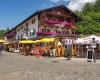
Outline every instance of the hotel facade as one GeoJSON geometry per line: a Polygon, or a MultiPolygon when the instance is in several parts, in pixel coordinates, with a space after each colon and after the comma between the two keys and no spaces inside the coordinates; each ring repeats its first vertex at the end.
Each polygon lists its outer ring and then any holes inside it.
{"type": "Polygon", "coordinates": [[[8,40],[12,41],[17,40],[17,41],[25,39],[33,39],[33,40],[35,39],[47,37],[61,37],[64,42],[68,44],[68,43],[72,43],[72,40],[76,38],[77,37],[75,33],[75,29],[76,29],[75,23],[81,20],[80,17],[79,17],[76,15],[65,6],[63,5],[59,5],[61,6],[58,6],[42,10],[38,11],[34,13],[26,19],[12,29],[4,35],[8,40]]]}

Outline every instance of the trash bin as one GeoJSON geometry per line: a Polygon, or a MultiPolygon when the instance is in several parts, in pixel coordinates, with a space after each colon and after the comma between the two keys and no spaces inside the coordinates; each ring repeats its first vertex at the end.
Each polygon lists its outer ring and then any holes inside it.
{"type": "Polygon", "coordinates": [[[93,51],[88,51],[88,54],[87,59],[92,59],[93,55],[93,51]]]}
{"type": "Polygon", "coordinates": [[[67,59],[71,59],[72,55],[72,52],[71,47],[65,46],[64,51],[64,57],[69,58],[67,59]]]}

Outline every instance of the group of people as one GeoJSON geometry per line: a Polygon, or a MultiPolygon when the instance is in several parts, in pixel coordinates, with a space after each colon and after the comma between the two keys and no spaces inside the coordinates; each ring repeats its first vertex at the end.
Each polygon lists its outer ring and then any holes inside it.
{"type": "Polygon", "coordinates": [[[45,44],[41,43],[43,44],[35,44],[27,45],[29,44],[21,46],[20,48],[20,52],[24,55],[33,55],[37,54],[45,56],[54,56],[54,44],[53,43],[51,44],[47,44],[49,43],[45,44]]]}
{"type": "MultiPolygon", "coordinates": [[[[42,56],[57,57],[68,57],[68,58],[72,56],[71,53],[72,55],[72,46],[70,45],[64,45],[59,41],[56,45],[53,41],[53,43],[43,43],[37,44],[25,45],[27,44],[23,45],[22,45],[19,47],[20,51],[21,54],[26,56],[29,55],[38,55],[42,56]]],[[[91,44],[87,46],[87,61],[90,60],[90,62],[93,58],[94,62],[96,62],[96,55],[95,50],[96,46],[96,42],[95,38],[93,38],[91,44]]],[[[0,44],[0,55],[1,55],[4,48],[2,44],[0,44]]]]}
{"type": "MultiPolygon", "coordinates": [[[[64,57],[64,55],[68,53],[68,51],[66,51],[66,49],[64,46],[61,42],[58,42],[56,45],[54,42],[51,42],[51,43],[40,43],[40,44],[36,44],[34,45],[33,43],[32,45],[24,45],[20,47],[20,51],[22,55],[26,55],[27,56],[27,55],[42,55],[42,56],[49,56],[49,57],[64,57]]],[[[70,48],[71,48],[71,47],[70,48]]],[[[71,49],[70,49],[71,50],[71,49]]]]}

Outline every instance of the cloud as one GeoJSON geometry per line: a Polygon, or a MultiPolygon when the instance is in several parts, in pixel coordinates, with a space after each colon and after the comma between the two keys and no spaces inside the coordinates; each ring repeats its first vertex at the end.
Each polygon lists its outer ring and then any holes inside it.
{"type": "Polygon", "coordinates": [[[62,2],[66,2],[70,0],[50,0],[55,3],[62,2]]]}
{"type": "Polygon", "coordinates": [[[64,3],[65,4],[70,3],[66,6],[73,11],[79,10],[80,11],[83,7],[85,4],[89,2],[89,3],[93,3],[97,0],[50,0],[51,2],[56,3],[64,3]]]}
{"type": "Polygon", "coordinates": [[[89,2],[89,3],[93,3],[97,0],[71,0],[68,6],[68,8],[72,10],[72,11],[76,11],[77,10],[81,11],[81,10],[85,4],[89,2]]]}
{"type": "Polygon", "coordinates": [[[61,0],[51,0],[52,2],[57,3],[61,0]]]}

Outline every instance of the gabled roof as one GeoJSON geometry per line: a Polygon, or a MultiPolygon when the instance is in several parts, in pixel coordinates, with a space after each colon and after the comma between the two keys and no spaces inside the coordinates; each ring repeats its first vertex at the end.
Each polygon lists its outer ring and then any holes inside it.
{"type": "Polygon", "coordinates": [[[5,34],[5,35],[12,31],[21,25],[25,22],[30,19],[36,15],[41,13],[45,11],[49,11],[55,8],[63,8],[67,13],[71,13],[70,16],[71,14],[73,18],[77,19],[77,21],[81,20],[82,19],[73,12],[64,5],[60,5],[58,6],[57,6],[45,9],[37,11],[24,20],[16,26],[10,30],[10,31],[5,34]]]}

